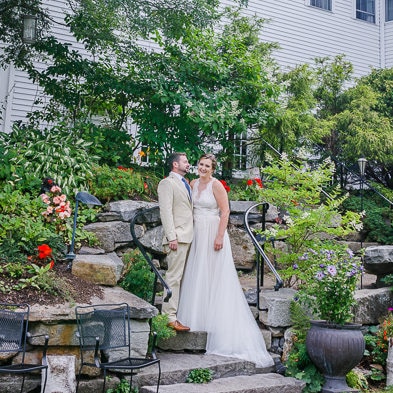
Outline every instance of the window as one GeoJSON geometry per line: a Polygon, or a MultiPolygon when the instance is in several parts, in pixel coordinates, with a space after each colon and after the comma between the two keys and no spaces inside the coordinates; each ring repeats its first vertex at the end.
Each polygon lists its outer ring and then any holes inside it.
{"type": "Polygon", "coordinates": [[[356,18],[359,19],[372,23],[375,23],[375,0],[356,0],[356,18]]]}
{"type": "Polygon", "coordinates": [[[243,133],[243,134],[239,136],[235,136],[234,145],[234,163],[233,165],[234,169],[239,170],[245,170],[247,167],[247,137],[246,133],[243,133]]]}
{"type": "Polygon", "coordinates": [[[312,6],[320,8],[331,11],[332,9],[332,0],[310,0],[310,6],[312,6]]]}
{"type": "Polygon", "coordinates": [[[386,8],[385,12],[386,14],[386,21],[392,21],[393,19],[393,0],[386,0],[385,4],[386,8]]]}

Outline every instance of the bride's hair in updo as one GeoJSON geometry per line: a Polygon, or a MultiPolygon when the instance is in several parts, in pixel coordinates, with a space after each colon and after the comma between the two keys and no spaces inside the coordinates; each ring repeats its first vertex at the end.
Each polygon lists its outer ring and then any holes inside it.
{"type": "Polygon", "coordinates": [[[208,159],[212,161],[212,168],[214,172],[217,166],[217,160],[215,156],[213,154],[209,153],[204,153],[199,159],[199,161],[203,159],[208,159]]]}

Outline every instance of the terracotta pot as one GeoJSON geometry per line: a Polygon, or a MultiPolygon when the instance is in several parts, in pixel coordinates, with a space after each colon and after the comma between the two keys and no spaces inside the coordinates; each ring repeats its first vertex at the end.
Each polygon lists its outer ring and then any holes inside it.
{"type": "Polygon", "coordinates": [[[347,373],[359,363],[363,356],[365,348],[365,341],[362,333],[360,324],[349,324],[340,325],[330,324],[325,321],[311,321],[311,327],[307,334],[306,341],[306,348],[311,360],[319,370],[325,376],[325,383],[321,392],[326,393],[358,392],[358,390],[348,387],[345,377],[347,373]]]}

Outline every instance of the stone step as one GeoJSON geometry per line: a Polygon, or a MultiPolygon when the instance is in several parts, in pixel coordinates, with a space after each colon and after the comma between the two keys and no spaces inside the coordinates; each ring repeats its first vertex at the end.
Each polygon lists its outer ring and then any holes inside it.
{"type": "Polygon", "coordinates": [[[189,332],[177,332],[175,336],[158,341],[157,347],[165,351],[190,351],[201,352],[205,351],[206,347],[207,337],[207,333],[199,331],[191,331],[189,332]]]}
{"type": "MultiPolygon", "coordinates": [[[[191,331],[187,332],[177,332],[175,336],[158,341],[157,346],[160,349],[164,351],[179,351],[200,352],[204,352],[206,348],[207,338],[207,332],[199,331],[191,331]]],[[[272,334],[270,330],[266,329],[260,329],[261,333],[263,336],[268,351],[271,347],[272,343],[272,334]]]]}
{"type": "MultiPolygon", "coordinates": [[[[157,354],[161,361],[161,385],[181,384],[185,382],[190,370],[202,368],[212,370],[214,379],[224,378],[242,375],[252,375],[258,373],[271,373],[275,371],[275,366],[264,368],[257,368],[254,363],[239,359],[215,355],[196,354],[165,352],[161,352],[157,354]]],[[[154,384],[157,377],[157,371],[153,366],[142,370],[137,374],[136,378],[138,386],[142,386],[154,384]]]]}
{"type": "MultiPolygon", "coordinates": [[[[167,385],[161,385],[159,389],[159,393],[301,393],[306,383],[295,379],[272,373],[265,374],[243,375],[217,379],[205,384],[199,384],[183,383],[167,385]]],[[[156,393],[156,386],[142,386],[139,391],[141,393],[156,393]]]]}

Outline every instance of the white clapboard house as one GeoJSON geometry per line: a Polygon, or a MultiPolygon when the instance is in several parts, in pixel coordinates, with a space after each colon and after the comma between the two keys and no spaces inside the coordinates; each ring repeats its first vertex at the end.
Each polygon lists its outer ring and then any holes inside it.
{"type": "MultiPolygon", "coordinates": [[[[393,66],[393,0],[250,0],[245,13],[251,15],[255,14],[267,20],[261,35],[261,40],[279,43],[280,48],[274,52],[274,58],[283,69],[288,69],[298,64],[312,62],[314,58],[344,54],[353,65],[355,77],[367,74],[371,68],[388,68],[393,66]]],[[[0,132],[10,132],[13,122],[20,120],[24,121],[26,114],[35,109],[34,102],[41,94],[40,89],[29,80],[26,74],[10,64],[4,69],[0,69],[0,132]]],[[[81,44],[76,43],[63,25],[64,11],[67,6],[65,0],[43,0],[43,4],[48,10],[54,20],[61,23],[53,23],[53,32],[59,39],[70,43],[79,50],[83,50],[81,44]]],[[[221,5],[230,5],[230,0],[223,0],[221,5]]]]}

